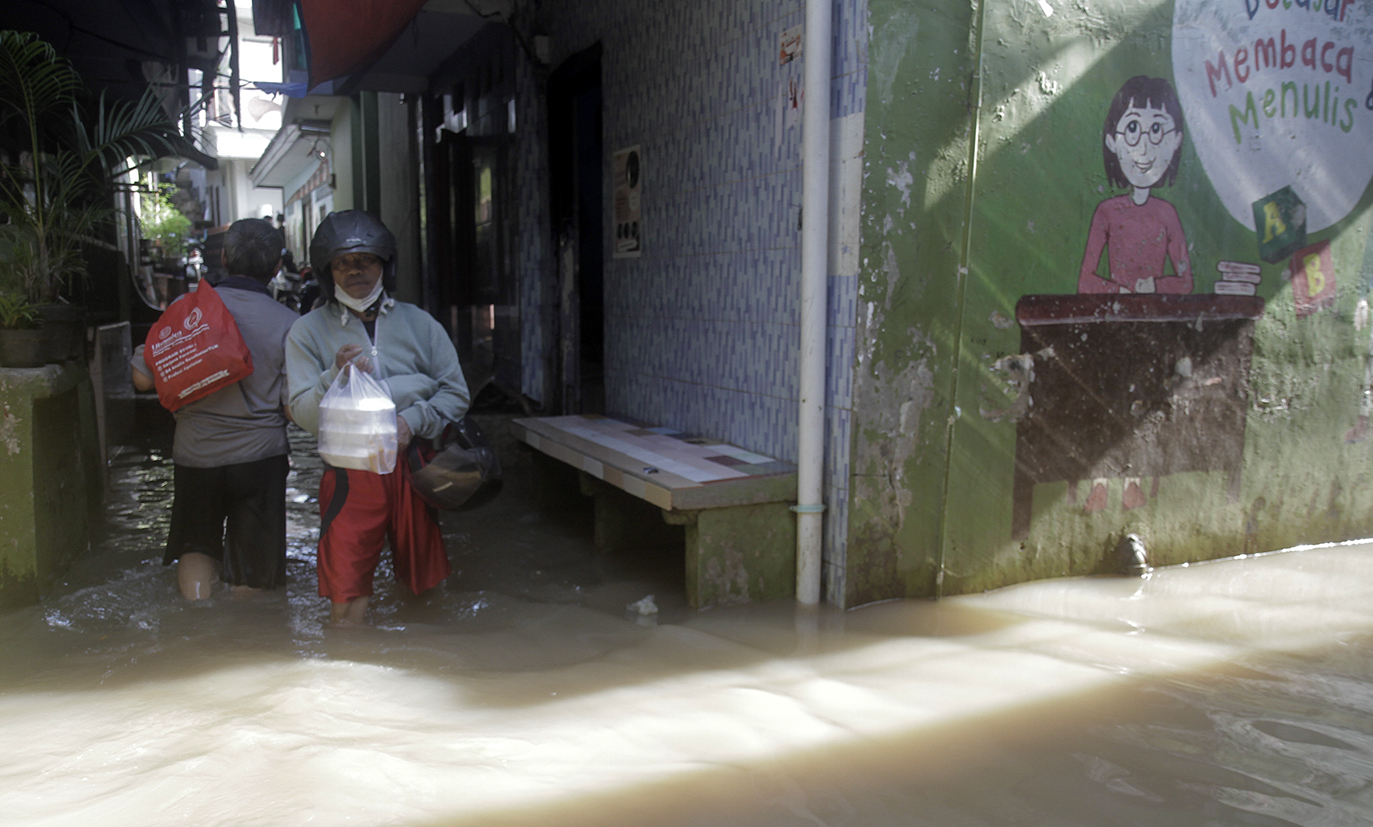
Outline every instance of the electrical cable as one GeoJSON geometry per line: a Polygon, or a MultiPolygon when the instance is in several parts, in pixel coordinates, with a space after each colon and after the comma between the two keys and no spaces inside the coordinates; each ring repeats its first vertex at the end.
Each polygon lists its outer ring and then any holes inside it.
{"type": "Polygon", "coordinates": [[[493,20],[498,19],[508,27],[523,51],[531,62],[537,65],[541,65],[539,58],[524,36],[511,18],[507,18],[498,11],[485,13],[478,9],[471,0],[462,0],[476,16],[486,20],[493,20]]]}
{"type": "Polygon", "coordinates": [[[509,24],[501,13],[497,11],[487,13],[480,10],[475,6],[471,0],[464,0],[465,5],[477,16],[487,20],[498,19],[509,24]]]}

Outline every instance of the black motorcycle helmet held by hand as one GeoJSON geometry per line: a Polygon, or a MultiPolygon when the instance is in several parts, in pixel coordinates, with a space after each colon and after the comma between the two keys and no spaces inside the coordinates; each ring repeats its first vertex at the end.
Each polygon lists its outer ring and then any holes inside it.
{"type": "Polygon", "coordinates": [[[335,285],[330,265],[334,258],[345,253],[362,252],[374,254],[383,260],[382,285],[389,295],[395,291],[396,245],[394,236],[381,221],[364,211],[356,209],[329,213],[316,230],[310,245],[309,256],[319,290],[327,302],[334,298],[335,285]]]}
{"type": "Polygon", "coordinates": [[[410,466],[412,489],[430,506],[441,510],[470,511],[494,499],[503,487],[502,470],[493,446],[472,417],[464,416],[460,420],[446,424],[438,439],[414,438],[408,445],[403,460],[410,466]]]}

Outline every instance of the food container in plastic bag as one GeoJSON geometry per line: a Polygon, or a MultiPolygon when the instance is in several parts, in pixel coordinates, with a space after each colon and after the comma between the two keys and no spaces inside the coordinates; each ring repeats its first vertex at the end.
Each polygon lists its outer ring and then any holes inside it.
{"type": "Polygon", "coordinates": [[[395,406],[386,387],[367,373],[350,366],[339,373],[319,404],[318,452],[321,458],[331,466],[385,474],[394,471],[397,459],[398,438],[395,406]]]}

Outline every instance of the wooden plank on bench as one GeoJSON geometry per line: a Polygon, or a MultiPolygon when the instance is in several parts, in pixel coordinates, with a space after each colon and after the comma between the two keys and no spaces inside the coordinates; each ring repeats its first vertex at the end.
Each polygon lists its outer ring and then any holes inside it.
{"type": "Polygon", "coordinates": [[[555,417],[514,419],[514,435],[532,447],[665,510],[693,510],[794,500],[797,492],[794,465],[723,443],[643,423],[595,415],[575,415],[555,417]]]}

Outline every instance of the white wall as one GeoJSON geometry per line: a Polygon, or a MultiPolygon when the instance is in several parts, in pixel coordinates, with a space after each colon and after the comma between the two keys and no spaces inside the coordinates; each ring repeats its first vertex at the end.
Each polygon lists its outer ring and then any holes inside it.
{"type": "Polygon", "coordinates": [[[331,155],[335,180],[333,206],[332,210],[341,211],[353,208],[353,178],[352,155],[353,147],[352,130],[353,106],[350,102],[341,106],[332,121],[330,139],[332,150],[331,155]]]}
{"type": "Polygon", "coordinates": [[[207,218],[223,225],[242,218],[274,216],[282,210],[283,198],[281,189],[253,187],[248,173],[253,161],[233,158],[220,158],[218,169],[205,172],[209,214],[207,218]]]}

